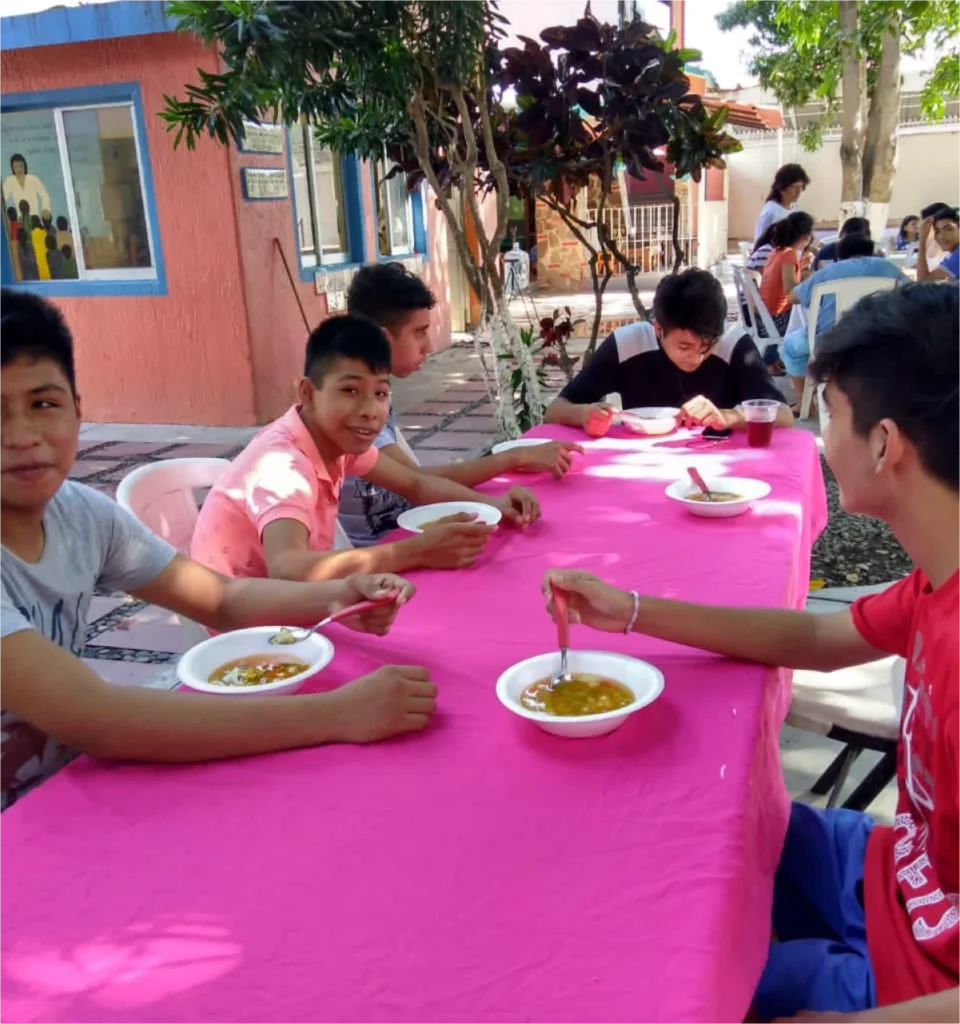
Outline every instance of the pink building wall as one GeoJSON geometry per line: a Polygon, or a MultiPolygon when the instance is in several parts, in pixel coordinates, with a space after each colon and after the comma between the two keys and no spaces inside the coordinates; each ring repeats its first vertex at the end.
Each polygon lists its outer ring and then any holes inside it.
{"type": "MultiPolygon", "coordinates": [[[[240,154],[235,147],[202,140],[194,151],[173,148],[173,138],[159,117],[165,93],[182,94],[184,84],[195,80],[197,67],[217,71],[215,54],[187,35],[160,34],[3,52],[1,69],[4,95],[136,81],[140,84],[160,239],[166,268],[167,295],[56,298],[75,336],[78,376],[86,419],[107,422],[161,422],[209,425],[251,425],[270,421],[291,403],[295,378],[301,371],[306,329],[297,301],[298,295],[310,327],[327,314],[326,298],[317,294],[313,283],[300,281],[291,200],[244,201],[240,182],[240,166],[287,168],[287,155],[240,154]],[[293,279],[292,287],[274,240],[282,245],[293,279]]],[[[451,341],[445,224],[429,198],[424,202],[429,251],[423,274],[439,301],[434,317],[433,349],[444,348],[451,341]]],[[[365,165],[361,176],[367,258],[377,258],[372,175],[365,165]]]]}

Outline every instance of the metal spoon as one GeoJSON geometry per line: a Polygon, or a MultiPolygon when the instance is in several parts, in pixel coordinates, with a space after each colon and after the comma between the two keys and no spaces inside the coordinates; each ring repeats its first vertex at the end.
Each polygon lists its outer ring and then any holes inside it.
{"type": "Polygon", "coordinates": [[[560,650],[560,668],[558,673],[553,676],[548,685],[551,690],[555,684],[567,681],[571,678],[568,669],[569,627],[568,606],[568,594],[552,586],[552,595],[554,611],[554,617],[557,625],[558,639],[560,650]]]}
{"type": "Polygon", "coordinates": [[[715,498],[698,470],[692,467],[688,467],[688,474],[694,483],[704,495],[707,501],[713,502],[715,498]]]}
{"type": "Polygon", "coordinates": [[[375,601],[372,600],[358,603],[340,610],[328,616],[309,629],[298,627],[282,627],[277,633],[270,637],[268,642],[272,645],[290,645],[302,642],[319,629],[340,620],[373,608],[392,603],[395,598],[391,597],[375,601]]]}

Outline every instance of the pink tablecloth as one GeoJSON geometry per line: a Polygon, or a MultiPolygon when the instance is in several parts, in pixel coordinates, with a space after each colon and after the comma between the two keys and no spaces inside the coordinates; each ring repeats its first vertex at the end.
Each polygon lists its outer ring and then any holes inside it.
{"type": "Polygon", "coordinates": [[[322,680],[332,686],[385,662],[427,663],[440,687],[440,713],[429,732],[371,747],[335,747],[202,767],[152,768],[78,762],[3,815],[2,1010],[6,1021],[742,1021],[765,958],[773,877],[785,829],[787,803],[776,749],[787,693],[780,674],[643,638],[575,632],[574,643],[630,652],[658,664],[667,678],[664,697],[609,737],[576,742],[551,737],[506,712],[495,699],[494,682],[505,667],[556,643],[537,589],[544,568],[578,565],[650,594],[733,604],[800,605],[805,594],[811,543],[825,521],[824,493],[813,437],[799,431],[779,432],[771,451],[750,451],[738,441],[693,454],[676,437],[657,443],[605,439],[564,482],[537,480],[544,522],[525,536],[505,530],[470,573],[420,575],[420,595],[385,641],[336,632],[337,658],[322,680]],[[693,458],[702,470],[756,474],[773,484],[771,497],[752,513],[732,521],[694,520],[661,493],[693,458]]]}

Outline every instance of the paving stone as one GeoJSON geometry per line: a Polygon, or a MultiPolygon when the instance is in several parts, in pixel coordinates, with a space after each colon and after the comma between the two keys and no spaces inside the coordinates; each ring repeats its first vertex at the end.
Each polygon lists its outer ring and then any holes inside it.
{"type": "Polygon", "coordinates": [[[70,478],[78,480],[84,480],[95,474],[114,468],[115,462],[98,461],[79,459],[75,463],[69,474],[70,478]]]}
{"type": "Polygon", "coordinates": [[[96,454],[96,458],[122,458],[126,459],[143,457],[151,458],[164,449],[170,443],[130,442],[120,442],[105,444],[96,454]]]}
{"type": "Polygon", "coordinates": [[[448,416],[461,411],[466,403],[462,401],[450,401],[442,398],[437,400],[426,401],[408,411],[408,414],[419,415],[448,416]]]}
{"type": "Polygon", "coordinates": [[[484,433],[452,432],[444,430],[421,441],[418,446],[418,450],[433,449],[470,450],[492,443],[493,439],[492,434],[484,433]]]}
{"type": "Polygon", "coordinates": [[[405,432],[412,431],[434,430],[440,427],[443,421],[443,416],[417,415],[400,416],[398,422],[401,430],[405,432]]]}
{"type": "Polygon", "coordinates": [[[422,448],[417,450],[417,458],[420,465],[428,467],[446,465],[464,460],[467,454],[466,450],[436,449],[426,449],[422,448]]]}
{"type": "Polygon", "coordinates": [[[450,432],[469,432],[492,431],[496,428],[494,422],[492,415],[487,416],[468,414],[456,419],[445,427],[443,433],[450,432]]]}
{"type": "Polygon", "coordinates": [[[482,397],[486,396],[485,388],[478,391],[467,390],[459,386],[451,390],[445,390],[439,398],[439,400],[456,402],[466,404],[471,403],[482,397]]]}
{"type": "Polygon", "coordinates": [[[229,444],[187,444],[171,449],[161,457],[165,459],[182,458],[228,458],[235,450],[236,446],[229,444]]]}

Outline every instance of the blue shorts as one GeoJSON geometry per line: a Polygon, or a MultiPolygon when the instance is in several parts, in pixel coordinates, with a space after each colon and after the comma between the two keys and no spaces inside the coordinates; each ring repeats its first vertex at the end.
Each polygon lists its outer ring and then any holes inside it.
{"type": "Polygon", "coordinates": [[[802,377],[806,376],[809,360],[809,341],[807,329],[798,329],[787,333],[784,337],[781,347],[781,357],[789,375],[795,377],[802,377]]]}
{"type": "Polygon", "coordinates": [[[773,927],[778,940],[771,944],[768,959],[753,1003],[761,1020],[791,1017],[803,1010],[855,1012],[876,1006],[875,982],[867,950],[863,889],[863,875],[867,842],[873,822],[866,814],[844,809],[825,811],[796,802],[792,807],[786,841],[775,879],[773,927]]]}

